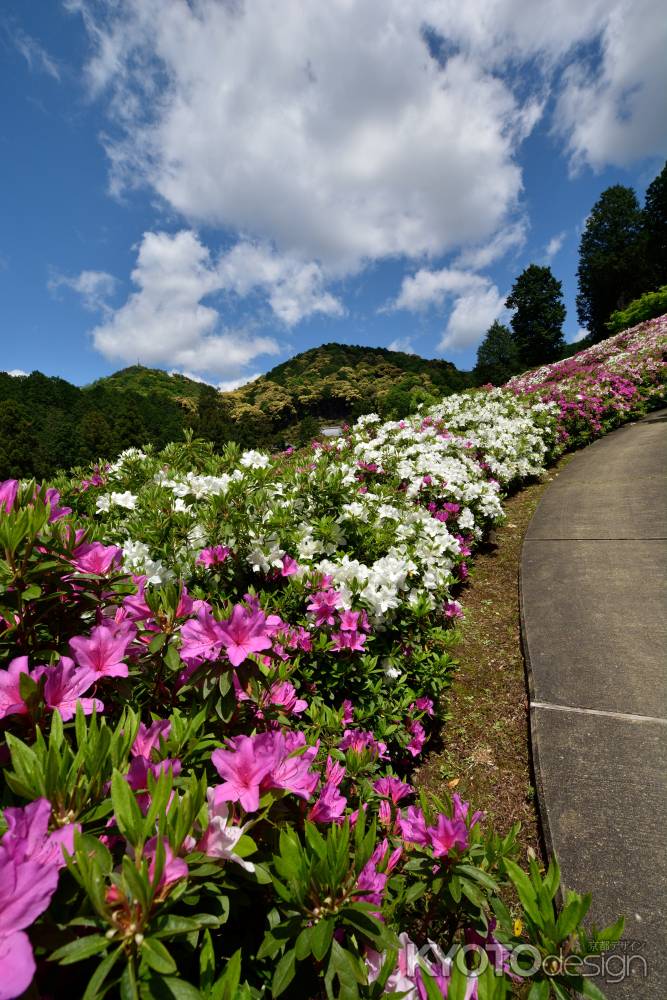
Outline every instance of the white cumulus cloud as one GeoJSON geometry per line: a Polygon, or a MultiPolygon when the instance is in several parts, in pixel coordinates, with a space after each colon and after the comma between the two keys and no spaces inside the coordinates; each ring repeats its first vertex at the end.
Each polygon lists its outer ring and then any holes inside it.
{"type": "Polygon", "coordinates": [[[50,279],[48,286],[51,291],[56,291],[62,287],[67,287],[81,296],[84,307],[90,311],[111,311],[107,300],[114,294],[117,284],[116,279],[110,274],[104,271],[84,270],[74,277],[58,275],[50,279]]]}
{"type": "Polygon", "coordinates": [[[439,345],[439,350],[463,350],[477,345],[482,339],[488,329],[494,321],[503,317],[507,312],[504,305],[506,296],[500,293],[496,285],[487,280],[486,289],[463,294],[456,298],[439,345]]]}
{"type": "Polygon", "coordinates": [[[411,354],[415,354],[416,352],[413,345],[413,341],[411,337],[407,336],[405,337],[400,337],[393,340],[388,346],[388,350],[411,354]]]}
{"type": "Polygon", "coordinates": [[[182,231],[173,235],[165,233],[144,233],[132,279],[137,288],[124,303],[91,332],[94,345],[106,358],[155,365],[169,365],[186,370],[236,376],[251,360],[260,355],[278,353],[279,347],[273,338],[245,335],[242,331],[222,331],[219,312],[201,300],[223,288],[221,276],[207,249],[192,231],[182,231]]]}

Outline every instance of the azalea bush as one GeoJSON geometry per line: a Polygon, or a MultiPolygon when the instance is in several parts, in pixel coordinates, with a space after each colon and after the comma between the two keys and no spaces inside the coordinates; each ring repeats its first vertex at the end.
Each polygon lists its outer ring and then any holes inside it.
{"type": "Polygon", "coordinates": [[[635,417],[665,402],[665,354],[667,342],[667,315],[662,315],[617,334],[567,359],[512,378],[506,387],[519,395],[540,399],[556,405],[559,425],[558,434],[560,448],[577,447],[635,417]]]}
{"type": "MultiPolygon", "coordinates": [[[[458,795],[425,796],[411,780],[450,675],[462,594],[475,546],[502,516],[502,492],[539,473],[562,445],[569,415],[556,400],[513,387],[460,394],[410,419],[385,423],[369,414],[333,443],[275,457],[230,446],[220,455],[194,437],[158,452],[134,450],[47,486],[11,480],[0,485],[0,761],[3,771],[0,847],[0,1000],[23,995],[218,998],[274,996],[496,998],[528,986],[531,1000],[576,990],[595,998],[602,994],[577,970],[585,952],[609,946],[621,933],[620,923],[597,934],[580,930],[591,899],[570,893],[558,912],[559,869],[520,868],[515,829],[502,839],[458,795]],[[554,969],[552,957],[561,954],[572,960],[554,969]]],[[[658,366],[655,352],[634,357],[638,396],[618,419],[655,404],[658,366]]]]}

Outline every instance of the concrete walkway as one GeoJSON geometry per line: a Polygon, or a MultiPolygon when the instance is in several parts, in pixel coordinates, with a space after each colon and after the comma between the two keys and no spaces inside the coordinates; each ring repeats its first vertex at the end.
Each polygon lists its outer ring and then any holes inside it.
{"type": "Polygon", "coordinates": [[[540,810],[548,850],[558,856],[564,887],[594,894],[590,919],[601,927],[625,915],[624,949],[607,962],[607,977],[595,981],[610,998],[667,999],[667,601],[667,409],[616,431],[578,453],[546,490],[524,540],[520,579],[523,642],[529,677],[531,733],[540,810]],[[629,968],[630,977],[619,978],[629,968]]]}

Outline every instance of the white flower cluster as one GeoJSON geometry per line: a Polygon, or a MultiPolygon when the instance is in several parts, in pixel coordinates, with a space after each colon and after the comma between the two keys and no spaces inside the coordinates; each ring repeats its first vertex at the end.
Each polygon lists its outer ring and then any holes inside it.
{"type": "Polygon", "coordinates": [[[123,543],[126,569],[147,574],[152,582],[163,582],[169,572],[188,575],[198,547],[225,542],[255,575],[270,575],[282,567],[285,555],[296,559],[301,571],[318,571],[331,576],[345,606],[364,606],[377,625],[403,607],[432,606],[448,598],[458,564],[465,556],[467,544],[481,538],[485,527],[502,516],[501,485],[541,472],[554,436],[555,408],[552,404],[531,403],[501,389],[452,395],[426,413],[400,421],[382,422],[375,413],[360,418],[351,434],[318,451],[305,466],[302,455],[276,462],[261,451],[244,451],[237,465],[213,457],[204,469],[188,471],[162,466],[158,457],[144,458],[144,486],[137,488],[137,467],[141,468],[140,453],[115,464],[112,484],[147,491],[146,511],[155,495],[164,497],[156,509],[156,519],[168,498],[171,509],[190,514],[191,528],[171,549],[152,553],[138,528],[144,521],[136,516],[124,531],[122,507],[132,511],[138,502],[135,493],[112,493],[98,499],[97,510],[115,520],[117,536],[123,543]]]}

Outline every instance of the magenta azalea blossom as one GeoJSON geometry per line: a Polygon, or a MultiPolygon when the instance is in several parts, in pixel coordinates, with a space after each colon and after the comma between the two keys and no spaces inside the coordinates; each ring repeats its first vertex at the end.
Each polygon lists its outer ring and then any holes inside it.
{"type": "Polygon", "coordinates": [[[326,624],[333,625],[335,620],[334,613],[341,600],[340,596],[336,591],[330,590],[316,592],[311,597],[307,609],[315,614],[315,625],[320,626],[326,624]]]}
{"type": "Polygon", "coordinates": [[[281,577],[288,577],[297,573],[298,574],[299,566],[295,559],[286,554],[282,560],[282,567],[280,573],[281,577]]]}
{"type": "Polygon", "coordinates": [[[330,823],[342,816],[347,804],[347,799],[340,793],[336,784],[332,782],[327,782],[321,789],[319,797],[309,811],[307,818],[312,822],[325,823],[330,823]]]}
{"type": "Polygon", "coordinates": [[[72,509],[68,507],[60,507],[60,492],[54,488],[47,488],[45,496],[45,501],[50,507],[50,511],[49,522],[52,523],[72,513],[72,509]]]}
{"type": "Polygon", "coordinates": [[[299,699],[296,691],[293,685],[287,681],[283,681],[274,683],[267,692],[262,695],[260,702],[261,707],[268,707],[270,706],[282,709],[286,714],[300,714],[308,708],[308,702],[303,699],[299,699]]]}
{"type": "Polygon", "coordinates": [[[107,547],[99,542],[81,544],[74,549],[72,562],[75,568],[81,573],[105,576],[111,571],[120,569],[122,561],[122,548],[112,545],[107,547]]]}
{"type": "Polygon", "coordinates": [[[195,560],[196,564],[202,565],[208,568],[223,564],[230,555],[231,551],[227,546],[216,545],[204,549],[200,552],[195,560]]]}
{"type": "Polygon", "coordinates": [[[248,813],[259,809],[260,787],[277,764],[277,755],[272,733],[264,733],[252,737],[241,735],[230,741],[230,749],[219,749],[213,752],[211,759],[213,764],[224,782],[214,790],[214,801],[218,803],[226,801],[238,801],[248,813]]]}
{"type": "Polygon", "coordinates": [[[411,734],[411,738],[406,748],[413,757],[419,756],[426,741],[426,734],[423,726],[418,721],[414,721],[408,726],[408,730],[411,734]]]}
{"type": "Polygon", "coordinates": [[[31,983],[35,970],[35,963],[29,938],[24,932],[47,908],[57,886],[59,869],[64,865],[62,846],[72,851],[74,827],[69,825],[52,834],[48,834],[48,824],[51,813],[50,803],[45,799],[39,799],[24,808],[7,808],[4,813],[9,828],[0,840],[0,1000],[10,1000],[21,995],[31,983]]]}
{"type": "Polygon", "coordinates": [[[346,649],[352,651],[364,651],[364,645],[366,637],[364,634],[356,631],[341,631],[331,635],[334,651],[340,651],[346,649]]]}
{"type": "Polygon", "coordinates": [[[427,830],[425,818],[421,809],[415,806],[409,806],[405,815],[400,817],[399,822],[399,827],[402,836],[405,842],[423,845],[430,843],[429,836],[427,830]]]}
{"type": "Polygon", "coordinates": [[[0,670],[0,719],[16,714],[27,715],[28,710],[20,694],[20,675],[29,673],[28,656],[22,656],[12,660],[6,670],[0,670]]]}
{"type": "Polygon", "coordinates": [[[231,618],[221,622],[220,626],[222,641],[226,648],[227,655],[232,665],[238,666],[246,660],[250,654],[271,648],[271,641],[266,632],[266,618],[262,611],[249,612],[241,605],[235,605],[231,618]]]}
{"type": "Polygon", "coordinates": [[[186,621],[181,628],[181,657],[189,659],[198,659],[214,660],[218,658],[223,646],[223,636],[221,624],[213,617],[209,607],[201,607],[197,612],[196,618],[186,621]]]}
{"type": "Polygon", "coordinates": [[[0,483],[0,512],[9,513],[12,511],[17,497],[19,484],[18,480],[10,479],[0,483]]]}
{"type": "Polygon", "coordinates": [[[79,636],[70,639],[70,645],[78,665],[95,673],[99,678],[104,676],[113,677],[128,677],[128,665],[123,662],[127,649],[132,637],[128,631],[128,627],[99,625],[92,629],[90,637],[79,636]]]}
{"type": "Polygon", "coordinates": [[[395,804],[397,804],[414,793],[414,788],[410,785],[405,783],[394,777],[388,776],[375,781],[373,787],[378,794],[389,799],[395,804]]]}
{"type": "Polygon", "coordinates": [[[131,750],[132,756],[142,756],[149,760],[153,751],[159,749],[160,739],[168,739],[171,729],[171,723],[167,720],[156,720],[149,727],[141,723],[136,737],[131,750]]]}
{"type": "Polygon", "coordinates": [[[447,855],[453,847],[463,851],[467,847],[468,837],[468,831],[464,822],[451,819],[443,814],[439,814],[436,826],[427,826],[427,832],[433,851],[434,858],[447,855]]]}
{"type": "Polygon", "coordinates": [[[98,675],[86,667],[81,667],[68,657],[62,657],[56,665],[36,667],[32,675],[36,680],[42,676],[46,678],[44,689],[44,697],[47,705],[50,709],[59,711],[63,721],[69,721],[75,716],[77,703],[81,704],[84,714],[89,715],[95,710],[101,712],[105,709],[100,699],[80,697],[98,680],[98,675]]]}
{"type": "MultiPolygon", "coordinates": [[[[173,851],[166,838],[163,838],[163,843],[165,855],[164,864],[158,883],[158,889],[163,889],[176,882],[188,876],[188,864],[182,859],[174,855],[173,851]]],[[[149,876],[152,881],[155,877],[156,869],[157,837],[153,837],[146,844],[144,848],[144,856],[150,861],[149,868],[149,876]]]]}
{"type": "Polygon", "coordinates": [[[225,782],[214,790],[215,802],[238,801],[247,812],[257,811],[261,794],[272,789],[285,790],[306,799],[310,798],[319,779],[317,772],[311,772],[310,767],[317,753],[318,747],[306,747],[305,738],[301,733],[283,733],[273,731],[256,734],[252,737],[241,735],[230,740],[228,748],[215,750],[210,759],[225,782]]]}

